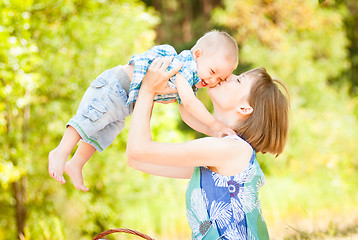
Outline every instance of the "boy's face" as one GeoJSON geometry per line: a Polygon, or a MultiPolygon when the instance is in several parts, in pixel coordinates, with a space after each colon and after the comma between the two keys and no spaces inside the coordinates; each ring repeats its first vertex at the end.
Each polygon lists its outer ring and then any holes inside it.
{"type": "Polygon", "coordinates": [[[202,80],[198,84],[194,85],[198,88],[206,87],[210,88],[214,87],[219,83],[226,80],[226,79],[232,72],[236,66],[236,64],[232,63],[224,58],[221,53],[209,55],[201,54],[196,57],[198,77],[202,80]]]}

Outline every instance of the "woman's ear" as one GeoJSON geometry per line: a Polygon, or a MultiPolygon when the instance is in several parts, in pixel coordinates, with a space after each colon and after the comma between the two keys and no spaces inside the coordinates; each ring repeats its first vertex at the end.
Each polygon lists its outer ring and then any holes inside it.
{"type": "Polygon", "coordinates": [[[194,55],[194,59],[197,60],[197,58],[201,56],[202,54],[203,53],[201,48],[198,48],[194,50],[194,54],[192,55],[194,55]]]}
{"type": "Polygon", "coordinates": [[[250,115],[253,111],[253,108],[249,105],[244,105],[240,106],[236,108],[237,112],[245,116],[246,116],[250,115]]]}

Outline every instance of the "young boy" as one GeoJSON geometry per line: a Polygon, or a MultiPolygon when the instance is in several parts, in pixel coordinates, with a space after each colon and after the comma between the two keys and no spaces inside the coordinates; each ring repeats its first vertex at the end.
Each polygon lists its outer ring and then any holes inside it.
{"type": "Polygon", "coordinates": [[[49,153],[49,175],[62,184],[66,182],[63,176],[64,171],[69,175],[77,189],[84,191],[89,191],[83,183],[82,169],[84,165],[96,151],[101,152],[113,142],[124,126],[125,118],[131,114],[133,108],[133,104],[137,98],[141,82],[151,62],[158,57],[173,56],[173,60],[168,69],[172,68],[182,62],[183,66],[176,75],[169,80],[169,86],[177,89],[178,93],[157,96],[154,101],[167,101],[178,98],[180,113],[184,121],[195,130],[211,129],[211,131],[201,131],[205,134],[219,136],[230,131],[225,124],[215,119],[195,96],[197,89],[204,87],[214,87],[229,76],[238,64],[238,48],[235,40],[225,32],[211,31],[200,38],[191,50],[184,50],[178,55],[173,47],[166,45],[159,45],[141,54],[133,56],[127,65],[115,67],[104,72],[94,80],[84,94],[76,114],[69,122],[63,137],[59,145],[49,153]],[[82,140],[72,159],[66,163],[68,157],[72,150],[80,140],[82,140]],[[201,123],[208,127],[202,128],[201,123]]]}

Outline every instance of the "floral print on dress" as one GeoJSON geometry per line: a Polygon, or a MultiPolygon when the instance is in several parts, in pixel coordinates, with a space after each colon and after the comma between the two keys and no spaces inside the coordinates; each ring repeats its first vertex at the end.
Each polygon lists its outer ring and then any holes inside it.
{"type": "Polygon", "coordinates": [[[256,184],[256,188],[258,189],[265,185],[266,181],[265,177],[262,175],[258,180],[256,184]]]}
{"type": "Polygon", "coordinates": [[[204,189],[197,188],[192,191],[190,202],[191,202],[191,209],[187,209],[187,218],[190,225],[193,231],[193,235],[194,239],[202,239],[203,235],[204,237],[211,227],[218,227],[222,228],[230,224],[231,216],[232,215],[230,211],[231,207],[229,203],[213,201],[210,208],[210,217],[208,220],[207,212],[208,206],[208,202],[204,189]]]}
{"type": "Polygon", "coordinates": [[[249,213],[254,209],[256,208],[256,200],[257,192],[251,185],[247,186],[241,187],[240,191],[237,197],[238,197],[239,202],[243,205],[243,209],[245,213],[249,213]]]}
{"type": "MultiPolygon", "coordinates": [[[[227,187],[231,197],[238,197],[242,207],[245,213],[251,212],[256,206],[256,197],[258,186],[255,190],[254,187],[250,185],[248,186],[244,186],[245,183],[250,183],[256,174],[257,170],[255,165],[251,165],[241,173],[237,175],[232,177],[228,176],[225,176],[212,172],[212,177],[216,187],[227,187]],[[233,180],[229,179],[233,178],[233,180]]],[[[262,181],[260,177],[261,183],[262,181]]]]}
{"type": "Polygon", "coordinates": [[[190,226],[191,226],[193,233],[193,238],[195,235],[196,239],[202,239],[202,238],[211,226],[212,225],[208,218],[206,208],[207,210],[208,202],[204,190],[200,188],[198,188],[193,190],[191,196],[190,200],[191,204],[191,210],[187,209],[186,215],[190,226]]]}
{"type": "Polygon", "coordinates": [[[260,240],[265,239],[269,239],[267,228],[261,213],[261,205],[258,196],[258,191],[265,183],[265,177],[255,157],[254,151],[249,164],[241,173],[234,176],[224,176],[214,172],[206,167],[197,167],[195,168],[187,190],[187,216],[189,224],[192,230],[192,239],[197,240],[226,240],[255,239],[260,240]]]}
{"type": "Polygon", "coordinates": [[[256,165],[252,164],[249,164],[249,165],[244,171],[239,174],[235,176],[234,175],[234,180],[242,184],[248,183],[252,182],[253,178],[255,177],[257,173],[257,169],[256,165]]]}
{"type": "Polygon", "coordinates": [[[246,228],[244,226],[240,226],[238,227],[233,224],[230,224],[224,234],[226,238],[230,239],[241,240],[247,240],[246,235],[246,228]]]}
{"type": "Polygon", "coordinates": [[[230,176],[225,176],[218,174],[217,174],[213,172],[213,178],[215,185],[215,186],[220,187],[225,187],[229,186],[227,185],[229,180],[230,180],[230,176]]]}
{"type": "Polygon", "coordinates": [[[230,213],[231,207],[232,206],[228,203],[222,202],[218,202],[214,200],[211,205],[210,212],[210,218],[213,223],[215,220],[216,225],[220,228],[222,228],[230,223],[231,215],[231,211],[230,213]]]}

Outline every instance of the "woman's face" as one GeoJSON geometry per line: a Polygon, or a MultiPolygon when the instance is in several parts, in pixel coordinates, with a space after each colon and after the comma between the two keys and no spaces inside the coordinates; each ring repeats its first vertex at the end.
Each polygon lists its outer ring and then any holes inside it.
{"type": "Polygon", "coordinates": [[[208,93],[212,101],[215,111],[229,111],[234,110],[238,107],[243,104],[248,104],[249,95],[253,81],[252,75],[246,74],[244,73],[239,76],[232,74],[227,78],[227,80],[222,82],[213,88],[208,88],[208,93]]]}

